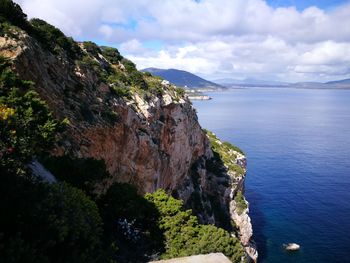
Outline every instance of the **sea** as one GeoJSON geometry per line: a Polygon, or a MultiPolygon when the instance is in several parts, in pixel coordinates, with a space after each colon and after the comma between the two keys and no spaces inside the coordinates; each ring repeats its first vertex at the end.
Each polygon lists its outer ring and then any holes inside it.
{"type": "Polygon", "coordinates": [[[275,263],[339,263],[350,262],[350,90],[323,89],[263,88],[251,88],[233,89],[228,91],[208,93],[213,99],[208,101],[193,101],[202,127],[211,130],[222,139],[240,147],[246,153],[248,164],[245,185],[245,195],[249,203],[250,214],[252,221],[255,241],[258,247],[259,257],[258,262],[275,263]],[[283,244],[293,242],[301,246],[299,251],[289,252],[284,249],[283,244]]]}

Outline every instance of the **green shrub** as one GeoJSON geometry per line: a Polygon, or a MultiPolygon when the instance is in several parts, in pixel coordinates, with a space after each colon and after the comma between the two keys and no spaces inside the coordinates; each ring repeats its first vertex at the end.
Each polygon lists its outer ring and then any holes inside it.
{"type": "Polygon", "coordinates": [[[32,27],[29,33],[36,38],[42,45],[45,48],[51,51],[52,53],[57,54],[63,49],[71,59],[76,59],[80,57],[82,53],[80,48],[74,40],[65,36],[64,33],[57,28],[40,19],[35,18],[30,20],[32,27]]]}
{"type": "Polygon", "coordinates": [[[146,71],[145,73],[143,73],[145,81],[146,81],[148,88],[148,89],[152,94],[159,95],[163,95],[164,93],[164,89],[162,85],[161,86],[161,81],[157,78],[148,75],[146,71]]]}
{"type": "Polygon", "coordinates": [[[160,229],[164,231],[165,243],[165,251],[162,255],[163,258],[169,258],[216,252],[221,252],[230,258],[234,262],[241,262],[241,258],[244,254],[243,249],[237,238],[232,236],[229,232],[211,225],[202,225],[198,223],[198,219],[192,215],[192,210],[183,210],[183,202],[167,195],[164,190],[159,190],[151,194],[146,194],[145,198],[155,204],[160,214],[160,218],[159,223],[160,229]]]}
{"type": "Polygon", "coordinates": [[[120,54],[118,50],[116,48],[108,47],[102,47],[102,55],[112,64],[119,64],[117,63],[123,59],[123,58],[120,54]]]}
{"type": "Polygon", "coordinates": [[[132,85],[136,87],[140,88],[147,91],[148,90],[148,86],[146,82],[143,77],[142,73],[138,71],[133,71],[129,73],[129,78],[132,85]]]}
{"type": "Polygon", "coordinates": [[[100,82],[107,82],[108,76],[108,72],[104,69],[102,67],[98,61],[87,55],[84,55],[82,58],[76,61],[77,65],[81,68],[85,70],[91,70],[95,72],[98,77],[100,82]]]}
{"type": "Polygon", "coordinates": [[[27,162],[34,156],[41,155],[48,151],[55,141],[56,132],[60,127],[59,123],[55,121],[46,103],[40,99],[39,95],[32,90],[33,84],[29,82],[20,80],[10,69],[5,59],[0,57],[0,165],[2,169],[8,169],[17,173],[23,166],[22,164],[27,162]]]}
{"type": "Polygon", "coordinates": [[[129,88],[121,85],[119,86],[112,85],[114,86],[110,86],[110,89],[113,95],[114,95],[121,98],[122,97],[129,98],[130,100],[131,96],[131,93],[129,88]]]}
{"type": "Polygon", "coordinates": [[[129,85],[131,84],[130,80],[126,74],[119,70],[114,70],[114,72],[110,73],[107,80],[109,84],[114,85],[120,84],[121,83],[125,85],[129,85]]]}
{"type": "Polygon", "coordinates": [[[89,41],[84,41],[86,42],[83,42],[84,49],[93,56],[97,56],[98,54],[102,52],[98,45],[93,42],[89,41]]]}
{"type": "Polygon", "coordinates": [[[13,0],[0,0],[0,23],[7,22],[19,27],[27,31],[30,26],[27,20],[27,15],[23,13],[23,12],[20,6],[12,1],[13,0]]]}
{"type": "Polygon", "coordinates": [[[228,171],[234,172],[237,177],[243,176],[245,171],[241,166],[236,163],[237,154],[235,153],[238,152],[244,154],[239,148],[227,142],[222,142],[217,138],[215,134],[207,130],[203,130],[206,134],[210,141],[212,150],[214,155],[213,160],[210,160],[206,163],[213,173],[218,173],[222,172],[220,168],[221,164],[223,164],[227,167],[228,171]]]}
{"type": "Polygon", "coordinates": [[[183,97],[185,94],[185,89],[181,88],[182,87],[177,87],[175,90],[177,95],[180,97],[183,97]]]}
{"type": "Polygon", "coordinates": [[[101,114],[102,118],[103,118],[111,124],[113,125],[116,124],[119,119],[119,117],[118,113],[112,110],[108,109],[104,110],[101,114]]]}
{"type": "Polygon", "coordinates": [[[149,72],[143,72],[144,76],[148,77],[152,77],[152,74],[149,72]]]}
{"type": "Polygon", "coordinates": [[[241,191],[238,191],[234,199],[235,200],[238,214],[242,214],[243,211],[248,208],[248,206],[241,191]]]}
{"type": "Polygon", "coordinates": [[[136,71],[137,71],[136,66],[133,62],[125,58],[124,57],[121,61],[121,62],[124,66],[127,72],[130,73],[136,71]]]}
{"type": "Polygon", "coordinates": [[[23,177],[11,175],[6,175],[1,177],[0,192],[0,209],[7,212],[0,215],[0,262],[7,262],[96,262],[95,258],[99,255],[100,241],[102,230],[101,225],[102,223],[96,205],[81,191],[65,184],[58,184],[50,185],[34,182],[23,177]]]}
{"type": "Polygon", "coordinates": [[[66,182],[73,186],[81,189],[91,196],[94,196],[94,191],[97,183],[101,183],[104,180],[110,177],[109,173],[107,172],[105,163],[101,160],[97,160],[92,158],[77,158],[67,155],[62,156],[52,156],[40,159],[47,169],[58,179],[66,182]]]}
{"type": "Polygon", "coordinates": [[[138,194],[135,188],[132,185],[115,183],[108,190],[105,194],[101,195],[97,201],[104,224],[104,235],[106,247],[110,246],[114,244],[119,248],[115,256],[122,262],[146,262],[150,255],[162,250],[163,242],[162,233],[157,225],[159,213],[153,203],[150,202],[138,194]]]}

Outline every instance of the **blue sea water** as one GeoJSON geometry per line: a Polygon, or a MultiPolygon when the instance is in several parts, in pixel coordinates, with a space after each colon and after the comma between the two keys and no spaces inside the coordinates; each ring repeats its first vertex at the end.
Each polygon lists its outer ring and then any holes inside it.
{"type": "Polygon", "coordinates": [[[240,147],[246,153],[248,160],[248,170],[246,180],[246,197],[250,203],[250,213],[252,220],[255,240],[258,246],[259,262],[278,263],[284,262],[317,263],[350,262],[350,90],[322,90],[267,88],[247,88],[209,94],[214,100],[206,101],[194,101],[194,106],[197,110],[201,125],[216,133],[219,137],[240,147]],[[283,248],[283,243],[295,242],[302,246],[298,252],[286,252],[283,248]]]}

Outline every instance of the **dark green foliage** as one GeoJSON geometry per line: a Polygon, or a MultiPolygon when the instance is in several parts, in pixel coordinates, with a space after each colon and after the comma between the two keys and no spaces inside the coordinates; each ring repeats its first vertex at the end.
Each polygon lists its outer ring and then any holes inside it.
{"type": "Polygon", "coordinates": [[[177,87],[176,90],[176,94],[181,97],[183,97],[185,94],[185,90],[183,88],[179,87],[177,87]]]}
{"type": "Polygon", "coordinates": [[[131,93],[129,88],[123,85],[118,86],[114,85],[112,85],[111,87],[110,85],[110,89],[112,93],[112,94],[118,97],[132,98],[131,97],[131,93]]]}
{"type": "Polygon", "coordinates": [[[101,113],[102,118],[103,118],[111,124],[114,125],[118,122],[119,118],[119,117],[118,113],[109,109],[107,109],[101,113]]]}
{"type": "Polygon", "coordinates": [[[76,61],[77,65],[81,68],[86,71],[92,70],[95,72],[99,79],[99,81],[106,82],[107,82],[108,74],[108,73],[100,64],[100,63],[91,57],[87,55],[84,55],[82,58],[76,61]]]}
{"type": "Polygon", "coordinates": [[[86,42],[83,42],[84,49],[90,54],[94,56],[96,56],[100,53],[102,52],[98,45],[97,46],[94,42],[88,41],[84,41],[86,42]]]}
{"type": "Polygon", "coordinates": [[[0,209],[7,212],[0,214],[0,262],[80,262],[94,262],[100,247],[100,237],[102,232],[101,222],[96,205],[81,191],[65,184],[61,184],[49,185],[35,182],[24,177],[20,177],[15,175],[2,174],[0,189],[0,209]]]}
{"type": "Polygon", "coordinates": [[[55,140],[55,134],[60,125],[55,121],[45,102],[40,99],[37,93],[32,90],[32,83],[18,79],[15,74],[10,71],[5,59],[0,57],[0,158],[0,166],[4,169],[8,169],[15,172],[22,167],[21,163],[28,162],[33,156],[42,154],[48,150],[55,140]]]}
{"type": "Polygon", "coordinates": [[[0,23],[7,22],[20,28],[27,30],[30,26],[27,20],[27,15],[23,13],[23,12],[20,6],[12,1],[13,0],[0,0],[0,23]]]}
{"type": "Polygon", "coordinates": [[[120,54],[118,50],[116,48],[108,47],[101,47],[102,51],[102,55],[112,64],[119,64],[117,63],[123,59],[123,58],[120,54]]]}
{"type": "Polygon", "coordinates": [[[220,252],[229,257],[232,262],[241,262],[241,259],[244,254],[244,251],[241,245],[236,238],[234,238],[226,231],[224,229],[218,228],[212,225],[203,225],[200,229],[198,234],[198,238],[196,242],[195,253],[198,254],[202,254],[216,252],[220,252]]]}
{"type": "Polygon", "coordinates": [[[129,75],[130,81],[133,86],[140,88],[143,90],[148,90],[148,86],[146,82],[143,77],[143,74],[141,72],[137,71],[133,71],[129,73],[129,75]]]}
{"type": "Polygon", "coordinates": [[[8,24],[16,26],[24,30],[30,35],[35,38],[40,42],[43,47],[49,50],[54,54],[58,54],[62,51],[66,52],[69,58],[75,59],[81,57],[81,50],[75,41],[71,38],[67,37],[57,28],[40,19],[32,19],[28,22],[26,13],[24,14],[20,6],[12,1],[10,0],[0,0],[0,33],[9,32],[8,28],[8,24]]]}
{"type": "Polygon", "coordinates": [[[127,72],[130,73],[136,71],[137,71],[136,66],[133,62],[125,58],[124,57],[121,61],[121,62],[124,66],[127,72]]]}
{"type": "Polygon", "coordinates": [[[61,181],[64,181],[75,187],[79,188],[83,190],[91,196],[94,196],[94,191],[96,183],[100,183],[104,180],[110,177],[109,173],[106,170],[106,166],[103,160],[96,160],[92,158],[75,158],[67,155],[56,157],[54,156],[43,158],[42,161],[46,168],[51,171],[54,176],[61,181]]]}
{"type": "Polygon", "coordinates": [[[55,54],[59,54],[61,50],[65,51],[70,58],[75,59],[79,58],[81,55],[81,49],[73,39],[65,36],[64,33],[57,28],[40,19],[35,18],[30,20],[32,27],[29,33],[37,39],[43,46],[45,48],[49,50],[55,54]]]}
{"type": "Polygon", "coordinates": [[[104,222],[104,234],[105,242],[107,247],[114,244],[119,248],[116,254],[117,262],[142,262],[146,261],[148,256],[162,249],[162,245],[163,239],[162,234],[157,224],[159,214],[154,204],[148,201],[137,193],[136,189],[130,185],[126,184],[120,184],[116,183],[110,187],[106,193],[99,198],[97,202],[104,222]]]}
{"type": "Polygon", "coordinates": [[[143,72],[143,74],[147,77],[152,77],[152,74],[149,72],[143,72]]]}
{"type": "Polygon", "coordinates": [[[126,75],[127,74],[125,74],[119,70],[117,70],[111,74],[110,75],[108,78],[108,83],[113,84],[111,85],[115,84],[122,83],[126,85],[130,85],[130,81],[126,75]]]}
{"type": "Polygon", "coordinates": [[[165,241],[165,253],[161,256],[164,258],[169,258],[183,256],[188,256],[198,254],[203,254],[215,252],[222,252],[234,262],[240,262],[243,255],[243,249],[237,238],[231,236],[229,232],[211,225],[202,225],[198,223],[198,219],[192,215],[192,210],[183,210],[182,201],[174,199],[174,198],[167,195],[164,190],[159,190],[154,193],[146,195],[146,199],[154,203],[160,214],[160,219],[159,223],[160,229],[164,231],[165,241]]]}
{"type": "Polygon", "coordinates": [[[244,155],[244,153],[240,148],[236,146],[231,144],[231,143],[225,141],[221,144],[228,149],[229,148],[240,153],[244,155]]]}
{"type": "Polygon", "coordinates": [[[248,208],[248,206],[241,191],[238,191],[234,199],[235,200],[238,214],[242,214],[243,211],[248,208]]]}
{"type": "Polygon", "coordinates": [[[164,89],[162,85],[161,86],[161,81],[157,78],[147,75],[151,73],[145,72],[144,71],[143,75],[148,87],[148,89],[152,94],[159,95],[163,95],[164,93],[164,89]]]}
{"type": "Polygon", "coordinates": [[[214,156],[211,160],[207,161],[207,166],[212,172],[217,174],[222,172],[221,168],[223,163],[227,167],[228,171],[234,172],[237,177],[244,175],[244,170],[241,166],[236,163],[237,153],[243,154],[243,152],[237,147],[227,142],[222,142],[217,138],[215,134],[207,130],[204,130],[209,139],[211,144],[211,148],[213,152],[214,156]]]}

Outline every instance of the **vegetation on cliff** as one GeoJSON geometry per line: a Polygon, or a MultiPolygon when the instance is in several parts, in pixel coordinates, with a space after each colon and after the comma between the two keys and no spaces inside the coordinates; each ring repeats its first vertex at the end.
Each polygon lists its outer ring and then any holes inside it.
{"type": "Polygon", "coordinates": [[[166,259],[169,258],[194,255],[199,254],[205,254],[215,252],[221,252],[231,259],[234,262],[240,262],[243,255],[243,249],[238,239],[223,229],[210,225],[203,225],[198,223],[197,217],[193,216],[191,210],[183,210],[183,202],[167,195],[164,190],[159,190],[152,194],[146,194],[146,199],[152,202],[158,210],[160,215],[158,223],[161,230],[164,231],[165,243],[165,250],[161,257],[166,259]]]}
{"type": "Polygon", "coordinates": [[[218,164],[222,162],[227,168],[229,170],[227,171],[232,173],[236,177],[242,177],[244,174],[244,170],[236,161],[240,154],[242,157],[244,154],[241,149],[227,142],[221,142],[215,134],[207,130],[204,130],[208,138],[209,138],[214,155],[213,159],[208,162],[208,168],[215,172],[222,166],[218,164]]]}
{"type": "Polygon", "coordinates": [[[33,84],[19,79],[9,69],[6,59],[0,58],[0,114],[1,172],[0,209],[7,212],[0,215],[0,262],[103,262],[124,261],[141,262],[146,261],[150,256],[161,253],[164,258],[214,252],[222,252],[239,263],[243,250],[237,239],[224,230],[210,225],[200,225],[191,210],[183,210],[182,202],[168,196],[163,190],[143,197],[138,195],[135,189],[129,185],[121,184],[114,184],[103,194],[94,192],[96,184],[109,176],[102,162],[91,159],[79,159],[67,156],[57,157],[46,157],[55,140],[57,131],[62,125],[54,119],[45,102],[32,90],[33,84]],[[48,184],[33,176],[27,164],[35,157],[43,161],[60,182],[55,184],[48,184]]]}
{"type": "Polygon", "coordinates": [[[27,165],[33,158],[42,156],[48,152],[53,144],[57,130],[61,127],[53,117],[47,106],[32,89],[34,84],[19,79],[11,72],[5,59],[0,57],[0,173],[1,177],[0,192],[0,208],[3,212],[0,216],[0,262],[91,262],[90,258],[95,256],[95,252],[99,244],[102,223],[95,203],[86,196],[84,192],[66,184],[49,185],[32,176],[31,172],[27,165]]]}
{"type": "Polygon", "coordinates": [[[14,73],[10,70],[8,61],[4,58],[0,56],[0,134],[1,138],[0,145],[0,162],[3,172],[14,172],[18,174],[24,173],[22,163],[27,162],[34,156],[42,155],[49,150],[49,146],[54,142],[56,132],[60,125],[53,117],[46,104],[33,89],[33,83],[18,79],[14,73]]]}
{"type": "Polygon", "coordinates": [[[246,202],[242,193],[242,191],[238,191],[234,199],[236,203],[237,212],[239,215],[243,213],[243,211],[247,209],[248,207],[247,202],[246,202]]]}
{"type": "MultiPolygon", "coordinates": [[[[20,79],[12,72],[6,59],[0,56],[0,210],[5,212],[0,214],[0,262],[134,262],[144,262],[152,258],[194,255],[199,253],[222,252],[236,262],[240,262],[243,254],[243,250],[238,240],[228,232],[212,225],[201,225],[190,210],[184,210],[182,202],[171,197],[161,190],[143,197],[130,185],[117,183],[104,185],[104,180],[110,176],[103,161],[95,160],[91,158],[78,158],[67,153],[59,157],[50,155],[51,150],[61,135],[57,137],[58,132],[64,130],[69,121],[55,119],[47,104],[34,90],[34,84],[20,79]],[[33,160],[39,160],[57,179],[59,183],[49,184],[34,175],[28,165],[33,160]]],[[[40,19],[27,20],[26,16],[18,5],[9,0],[0,0],[0,36],[9,36],[14,39],[20,35],[34,39],[35,47],[41,46],[40,51],[50,57],[54,56],[68,65],[67,70],[77,79],[75,88],[70,90],[63,86],[67,100],[87,88],[76,75],[89,74],[94,91],[101,87],[106,88],[105,97],[99,98],[104,106],[103,111],[96,110],[86,101],[81,101],[75,98],[80,104],[70,104],[80,109],[85,120],[89,120],[95,110],[94,117],[105,118],[114,126],[119,116],[108,103],[115,101],[131,100],[136,93],[144,98],[161,96],[167,89],[175,101],[183,98],[184,91],[161,83],[162,79],[137,71],[135,64],[120,55],[117,49],[99,46],[91,42],[77,43],[63,34],[60,30],[40,19]]],[[[94,97],[95,93],[91,92],[89,97],[94,97]]]]}

